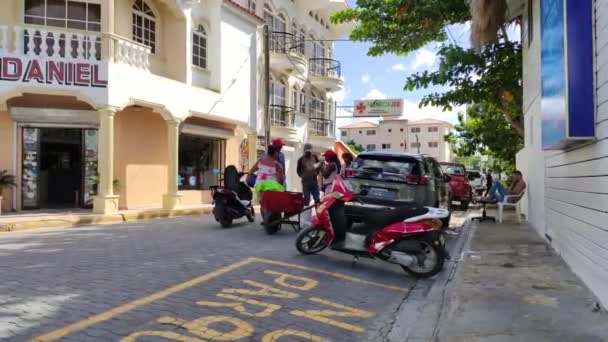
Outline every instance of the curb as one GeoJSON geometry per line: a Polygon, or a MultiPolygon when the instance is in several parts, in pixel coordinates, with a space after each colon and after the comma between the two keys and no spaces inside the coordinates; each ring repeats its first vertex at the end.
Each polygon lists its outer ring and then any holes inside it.
{"type": "Polygon", "coordinates": [[[452,258],[444,267],[444,271],[434,279],[419,280],[411,291],[405,302],[397,313],[395,323],[390,331],[384,340],[386,342],[408,342],[413,341],[417,342],[433,340],[436,328],[440,319],[443,304],[446,290],[455,273],[462,258],[463,252],[474,234],[474,226],[470,217],[466,219],[461,229],[462,233],[459,235],[450,251],[452,258]]]}
{"type": "Polygon", "coordinates": [[[30,220],[10,223],[0,224],[0,233],[24,231],[51,228],[55,229],[68,228],[75,228],[100,224],[106,225],[144,220],[190,216],[206,215],[212,213],[212,207],[203,207],[194,209],[152,210],[120,214],[104,215],[82,215],[84,216],[68,215],[62,217],[46,219],[39,219],[33,218],[30,220]]]}

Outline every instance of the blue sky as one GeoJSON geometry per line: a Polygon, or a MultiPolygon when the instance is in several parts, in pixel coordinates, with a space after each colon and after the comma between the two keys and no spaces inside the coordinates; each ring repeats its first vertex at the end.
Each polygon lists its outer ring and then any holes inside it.
{"type": "MultiPolygon", "coordinates": [[[[371,43],[347,42],[336,42],[335,46],[337,59],[342,63],[342,72],[346,86],[343,95],[342,105],[351,107],[354,100],[368,98],[404,98],[404,117],[410,119],[434,118],[456,123],[458,109],[451,112],[442,112],[441,109],[432,107],[418,108],[419,101],[424,95],[442,89],[438,88],[432,88],[410,92],[403,90],[407,76],[415,72],[436,69],[439,61],[436,53],[439,47],[438,43],[431,43],[419,50],[411,53],[406,57],[389,54],[381,57],[370,57],[366,55],[371,43]]],[[[450,28],[451,35],[460,46],[469,46],[469,32],[468,25],[458,25],[450,28]]],[[[344,125],[355,121],[350,119],[338,119],[337,127],[344,125]]],[[[347,0],[349,6],[356,7],[355,0],[347,0]]],[[[368,119],[362,120],[374,121],[368,119]]]]}

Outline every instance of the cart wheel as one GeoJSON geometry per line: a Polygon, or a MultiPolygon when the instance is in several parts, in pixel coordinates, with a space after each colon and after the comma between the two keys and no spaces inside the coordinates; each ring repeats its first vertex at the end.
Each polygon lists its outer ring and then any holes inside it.
{"type": "Polygon", "coordinates": [[[264,228],[267,234],[270,235],[276,234],[280,229],[281,227],[280,218],[281,220],[281,213],[272,212],[270,213],[265,214],[264,221],[264,228]],[[273,223],[273,225],[269,225],[268,223],[273,223]]]}

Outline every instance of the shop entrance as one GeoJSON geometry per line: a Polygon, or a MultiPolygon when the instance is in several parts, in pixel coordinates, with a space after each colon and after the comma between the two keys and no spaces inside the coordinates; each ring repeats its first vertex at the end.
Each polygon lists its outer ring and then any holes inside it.
{"type": "Polygon", "coordinates": [[[92,129],[72,128],[28,128],[23,128],[23,146],[22,195],[23,209],[59,209],[85,207],[89,207],[97,182],[97,131],[92,129]]]}

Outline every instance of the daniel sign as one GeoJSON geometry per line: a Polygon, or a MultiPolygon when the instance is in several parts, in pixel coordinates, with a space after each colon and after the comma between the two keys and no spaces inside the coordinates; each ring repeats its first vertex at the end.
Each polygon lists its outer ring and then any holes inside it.
{"type": "Polygon", "coordinates": [[[403,111],[403,99],[383,99],[381,100],[358,100],[354,102],[354,113],[353,111],[355,117],[376,117],[383,116],[381,117],[392,116],[401,116],[403,111]]]}

